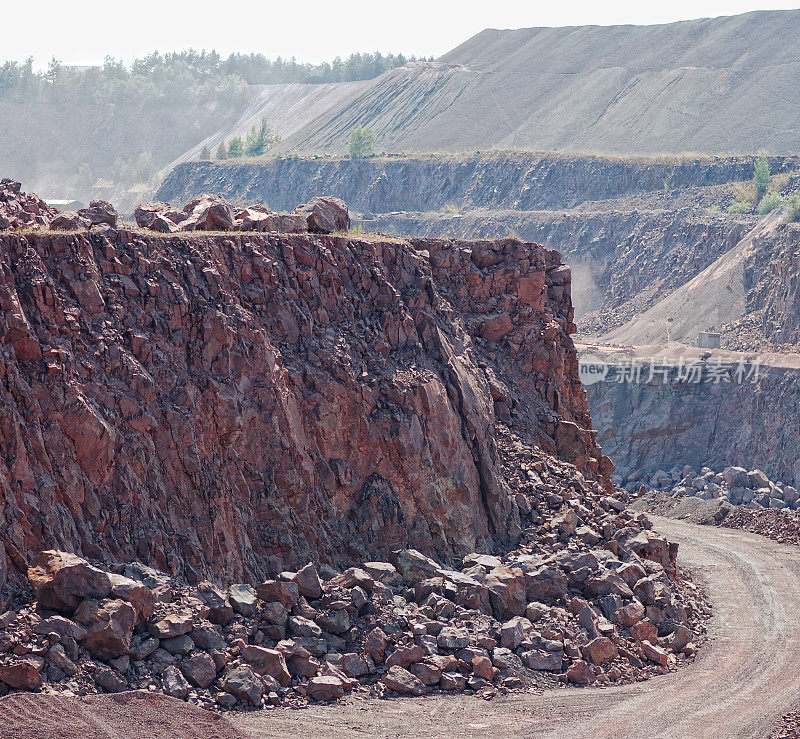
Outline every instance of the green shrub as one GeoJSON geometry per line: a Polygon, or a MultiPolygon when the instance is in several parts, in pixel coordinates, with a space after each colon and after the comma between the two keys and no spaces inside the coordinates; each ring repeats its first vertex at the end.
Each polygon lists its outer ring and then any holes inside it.
{"type": "Polygon", "coordinates": [[[374,148],[375,136],[370,126],[356,127],[351,134],[349,144],[350,159],[357,159],[366,158],[374,155],[374,148]]]}
{"type": "Polygon", "coordinates": [[[216,151],[215,159],[220,160],[224,160],[228,158],[228,149],[226,144],[223,139],[220,143],[216,151]]]}
{"type": "Polygon", "coordinates": [[[757,213],[761,215],[765,215],[780,207],[783,203],[783,199],[779,192],[769,192],[761,200],[757,208],[757,213]]]}
{"type": "Polygon", "coordinates": [[[746,214],[750,213],[752,209],[752,205],[748,202],[736,201],[729,205],[726,210],[730,214],[746,214]]]}
{"type": "Polygon", "coordinates": [[[235,135],[228,144],[227,155],[229,159],[243,157],[245,152],[244,143],[241,137],[235,135]]]}
{"type": "Polygon", "coordinates": [[[766,153],[761,151],[756,159],[754,167],[754,176],[753,183],[755,187],[757,197],[760,201],[766,193],[770,178],[770,168],[766,153]]]}
{"type": "Polygon", "coordinates": [[[790,221],[796,222],[800,220],[800,193],[796,192],[789,196],[788,196],[784,202],[789,209],[789,213],[790,221]]]}
{"type": "Polygon", "coordinates": [[[210,151],[208,147],[204,145],[198,157],[199,161],[207,161],[211,159],[211,155],[210,151]]]}
{"type": "Polygon", "coordinates": [[[279,140],[272,130],[270,125],[266,118],[262,118],[259,127],[253,126],[246,137],[245,144],[245,153],[247,156],[256,157],[263,155],[269,149],[275,145],[279,140]]]}

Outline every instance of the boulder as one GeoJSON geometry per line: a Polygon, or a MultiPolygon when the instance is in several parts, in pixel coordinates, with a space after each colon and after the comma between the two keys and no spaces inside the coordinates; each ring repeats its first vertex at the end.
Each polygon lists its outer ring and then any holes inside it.
{"type": "Polygon", "coordinates": [[[298,585],[294,582],[275,580],[268,580],[257,587],[257,591],[258,597],[265,601],[269,602],[276,601],[281,603],[285,608],[290,609],[298,602],[300,595],[298,585]]]}
{"type": "Polygon", "coordinates": [[[118,215],[116,210],[111,204],[106,201],[100,200],[94,200],[89,202],[89,207],[78,210],[78,215],[87,220],[93,225],[99,225],[104,224],[113,227],[117,227],[118,215]]]}
{"type": "Polygon", "coordinates": [[[196,652],[183,661],[180,666],[180,670],[190,683],[201,688],[207,688],[212,684],[216,677],[216,664],[211,656],[204,652],[196,652]]]}
{"type": "Polygon", "coordinates": [[[437,637],[437,645],[441,648],[451,650],[463,649],[469,645],[469,633],[466,628],[462,628],[447,626],[442,628],[437,637]]]}
{"type": "Polygon", "coordinates": [[[136,611],[132,605],[122,600],[116,599],[111,599],[100,602],[87,624],[87,635],[83,645],[91,655],[103,659],[111,659],[128,654],[133,634],[133,630],[138,618],[136,611]]]}
{"type": "Polygon", "coordinates": [[[665,650],[658,646],[646,640],[640,643],[640,645],[642,652],[647,659],[662,666],[666,666],[669,661],[669,656],[665,650]]]}
{"type": "Polygon", "coordinates": [[[42,679],[41,675],[42,663],[35,659],[27,658],[25,659],[14,659],[10,662],[4,664],[0,664],[0,682],[4,683],[12,688],[24,690],[35,690],[42,686],[42,679]]]}
{"type": "Polygon", "coordinates": [[[68,637],[77,641],[81,641],[86,638],[87,632],[83,626],[71,620],[59,615],[55,615],[43,619],[34,626],[34,633],[42,635],[48,635],[52,633],[56,633],[63,637],[68,637]]]}
{"type": "Polygon", "coordinates": [[[594,671],[590,665],[583,660],[577,660],[571,664],[566,673],[566,677],[569,682],[580,685],[587,685],[592,683],[595,679],[594,671]]]}
{"type": "Polygon", "coordinates": [[[537,649],[523,652],[520,656],[522,663],[530,669],[538,671],[560,671],[562,666],[563,654],[561,651],[553,652],[537,649]]]}
{"type": "Polygon", "coordinates": [[[425,686],[422,681],[406,669],[398,665],[393,665],[383,677],[381,681],[386,688],[394,691],[402,695],[413,695],[417,696],[425,694],[425,686]]]}
{"type": "Polygon", "coordinates": [[[515,617],[503,624],[500,631],[500,636],[501,646],[511,650],[515,649],[526,639],[532,628],[532,624],[527,618],[521,617],[515,617]]]}
{"type": "Polygon", "coordinates": [[[313,700],[320,701],[329,701],[336,700],[343,697],[344,693],[344,685],[341,680],[333,676],[317,676],[310,679],[306,688],[306,695],[313,700]]]}
{"type": "Polygon", "coordinates": [[[234,611],[242,616],[249,617],[256,615],[258,612],[258,599],[256,590],[251,586],[247,584],[235,584],[230,586],[228,593],[228,599],[234,611]]]}
{"type": "Polygon", "coordinates": [[[88,598],[101,599],[107,597],[112,587],[111,579],[107,573],[89,564],[87,560],[70,553],[47,549],[39,554],[28,569],[28,577],[40,607],[53,610],[71,612],[84,600],[88,598]]]}
{"type": "Polygon", "coordinates": [[[130,603],[134,608],[140,621],[148,619],[153,615],[155,608],[155,602],[151,589],[142,583],[119,574],[109,573],[109,577],[112,586],[110,596],[130,603]]]}
{"type": "Polygon", "coordinates": [[[165,669],[162,675],[162,686],[165,693],[170,696],[179,699],[185,699],[188,695],[190,690],[190,686],[188,682],[181,672],[173,665],[168,665],[165,669]]]}
{"type": "Polygon", "coordinates": [[[188,612],[181,612],[179,613],[169,614],[155,622],[149,624],[149,630],[151,635],[159,639],[167,639],[189,633],[192,629],[194,621],[194,615],[188,612]]]}
{"type": "Polygon", "coordinates": [[[63,211],[54,217],[50,222],[49,226],[51,230],[72,231],[83,230],[88,228],[92,225],[90,220],[84,217],[75,211],[63,211]]]}
{"type": "Polygon", "coordinates": [[[337,198],[324,196],[318,196],[311,199],[308,203],[296,207],[293,212],[305,217],[309,231],[319,233],[348,232],[350,228],[350,218],[347,206],[343,201],[337,198]]]}
{"type": "Polygon", "coordinates": [[[565,575],[559,568],[550,566],[541,566],[525,572],[526,598],[530,601],[562,601],[566,596],[568,583],[565,575]]]}
{"type": "Polygon", "coordinates": [[[611,639],[602,636],[594,639],[585,645],[583,649],[584,655],[589,661],[595,664],[603,664],[617,658],[617,649],[611,639]]]}
{"type": "Polygon", "coordinates": [[[748,471],[741,467],[730,466],[724,469],[722,473],[724,482],[730,487],[750,487],[749,480],[748,471]]]}
{"type": "Polygon", "coordinates": [[[224,625],[230,622],[234,616],[234,611],[224,592],[213,584],[207,581],[203,581],[198,584],[197,589],[199,596],[203,602],[209,609],[208,616],[208,620],[215,624],[224,625]]]}
{"type": "Polygon", "coordinates": [[[425,649],[420,645],[416,645],[398,647],[386,660],[386,667],[390,668],[396,665],[406,668],[413,663],[421,661],[426,655],[425,649]]]}
{"type": "Polygon", "coordinates": [[[524,614],[527,606],[526,587],[525,577],[521,569],[501,566],[493,569],[486,578],[484,584],[489,591],[491,605],[496,619],[503,620],[515,616],[520,616],[524,614]]]}
{"type": "Polygon", "coordinates": [[[255,707],[261,707],[264,686],[261,680],[248,665],[241,665],[228,671],[223,678],[221,684],[222,690],[240,699],[248,702],[255,707]]]}
{"type": "Polygon", "coordinates": [[[300,595],[313,600],[319,599],[322,595],[322,584],[317,569],[313,563],[309,563],[298,571],[293,579],[298,588],[300,595]]]}
{"type": "Polygon", "coordinates": [[[385,657],[385,653],[388,643],[387,635],[378,627],[375,627],[367,633],[364,642],[364,653],[371,658],[375,664],[379,664],[383,662],[385,657]]]}
{"type": "Polygon", "coordinates": [[[268,675],[275,679],[282,686],[288,685],[291,678],[283,653],[275,649],[266,648],[253,645],[245,645],[241,651],[241,657],[260,675],[268,675]]]}
{"type": "Polygon", "coordinates": [[[184,208],[187,218],[178,224],[181,230],[196,231],[229,231],[234,229],[233,213],[230,206],[225,199],[218,195],[202,194],[187,204],[184,208]]]}

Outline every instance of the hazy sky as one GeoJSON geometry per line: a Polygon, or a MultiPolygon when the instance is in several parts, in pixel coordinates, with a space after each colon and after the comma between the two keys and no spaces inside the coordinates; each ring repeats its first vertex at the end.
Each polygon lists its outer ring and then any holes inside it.
{"type": "Polygon", "coordinates": [[[419,55],[441,55],[484,28],[510,28],[596,24],[653,24],[693,18],[735,14],[758,9],[788,9],[799,4],[772,2],[766,5],[744,0],[679,0],[656,4],[647,0],[615,0],[505,1],[374,0],[370,2],[350,0],[307,0],[275,3],[268,0],[228,0],[224,2],[173,2],[169,0],[39,0],[25,3],[0,0],[2,23],[0,59],[23,59],[33,55],[41,68],[53,55],[65,64],[100,64],[106,55],[127,60],[154,50],[215,49],[221,53],[259,51],[270,57],[281,56],[316,62],[357,51],[396,51],[419,55]]]}

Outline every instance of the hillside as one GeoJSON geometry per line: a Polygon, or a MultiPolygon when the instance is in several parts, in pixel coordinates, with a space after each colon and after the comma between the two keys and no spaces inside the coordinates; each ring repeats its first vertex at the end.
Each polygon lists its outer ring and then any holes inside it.
{"type": "Polygon", "coordinates": [[[800,129],[800,90],[794,82],[800,72],[800,11],[758,11],[736,16],[696,20],[653,26],[596,26],[502,30],[487,29],[434,62],[410,64],[381,75],[283,142],[282,150],[309,153],[345,152],[349,132],[358,125],[369,125],[376,131],[376,151],[468,151],[503,148],[634,154],[653,154],[685,152],[724,153],[752,152],[764,148],[775,153],[793,153],[800,129]]]}

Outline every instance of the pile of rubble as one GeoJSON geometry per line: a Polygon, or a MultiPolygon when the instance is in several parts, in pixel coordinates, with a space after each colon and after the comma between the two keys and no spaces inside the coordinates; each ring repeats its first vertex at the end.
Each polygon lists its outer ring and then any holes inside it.
{"type": "Polygon", "coordinates": [[[800,510],[800,494],[794,486],[770,480],[764,472],[758,469],[749,471],[741,467],[731,466],[718,473],[705,466],[697,473],[690,465],[682,467],[674,467],[668,472],[660,470],[648,477],[637,471],[628,473],[624,470],[618,472],[611,478],[618,486],[624,483],[627,490],[633,492],[643,486],[647,489],[663,491],[676,496],[694,496],[704,500],[720,499],[734,506],[744,505],[755,510],[767,508],[800,510]]]}
{"type": "MultiPolygon", "coordinates": [[[[263,205],[254,205],[237,210],[219,195],[203,194],[193,199],[180,211],[160,201],[145,202],[136,208],[134,218],[140,228],[163,233],[198,231],[222,231],[300,233],[323,233],[346,232],[350,230],[350,218],[347,206],[342,200],[331,197],[314,197],[307,203],[298,206],[290,213],[279,213],[271,211],[263,205]]],[[[4,178],[0,183],[0,230],[25,229],[65,231],[87,230],[93,226],[106,225],[116,229],[119,220],[117,211],[110,203],[100,200],[92,201],[86,209],[59,212],[35,195],[22,192],[21,183],[4,178]]]]}
{"type": "Polygon", "coordinates": [[[166,203],[155,201],[141,204],[135,211],[134,216],[138,227],[158,232],[171,233],[186,231],[233,231],[294,233],[307,232],[320,233],[347,232],[350,228],[350,218],[346,204],[337,198],[327,197],[314,197],[308,203],[298,206],[290,213],[276,213],[261,205],[255,205],[236,210],[220,195],[202,194],[186,204],[182,210],[178,210],[166,203]]]}
{"type": "Polygon", "coordinates": [[[35,194],[27,194],[21,191],[21,183],[5,178],[0,181],[0,230],[33,228],[31,229],[40,229],[48,227],[50,221],[58,212],[49,206],[35,194]]]}
{"type": "Polygon", "coordinates": [[[42,552],[27,571],[31,590],[0,617],[0,692],[42,689],[67,695],[140,689],[163,692],[208,708],[228,709],[334,700],[353,690],[374,694],[422,695],[431,691],[465,691],[490,699],[498,692],[568,682],[578,684],[629,682],[672,669],[695,654],[709,612],[701,593],[676,570],[677,546],[652,532],[647,516],[626,510],[623,500],[607,495],[600,483],[585,480],[573,467],[508,438],[504,440],[507,464],[516,468],[517,504],[525,514],[520,547],[502,556],[474,553],[465,557],[460,569],[448,569],[413,549],[395,551],[388,562],[368,562],[340,573],[312,564],[256,585],[234,584],[225,590],[205,580],[192,587],[137,562],[100,568],[77,556],[53,550],[42,552]]]}

